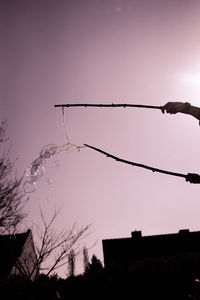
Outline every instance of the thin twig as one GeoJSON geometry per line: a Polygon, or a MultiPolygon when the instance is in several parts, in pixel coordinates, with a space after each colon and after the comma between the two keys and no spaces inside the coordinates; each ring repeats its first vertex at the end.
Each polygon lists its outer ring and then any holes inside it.
{"type": "Polygon", "coordinates": [[[200,184],[200,175],[195,173],[191,173],[185,174],[168,171],[152,167],[142,164],[129,161],[119,158],[104,151],[98,148],[91,146],[87,144],[84,144],[84,146],[88,147],[109,157],[117,161],[124,163],[129,164],[133,166],[144,168],[150,170],[154,172],[158,172],[164,174],[174,176],[185,178],[186,181],[191,183],[194,184],[200,184]]]}
{"type": "Polygon", "coordinates": [[[84,144],[85,146],[90,148],[103,154],[107,156],[108,157],[120,162],[132,165],[133,166],[144,168],[150,170],[154,172],[157,172],[169,175],[181,177],[186,178],[187,176],[186,174],[178,173],[173,172],[160,169],[152,167],[142,164],[126,160],[120,158],[110,154],[98,148],[91,146],[87,144],[84,144]]]}
{"type": "Polygon", "coordinates": [[[113,104],[56,104],[54,107],[72,107],[125,107],[123,108],[130,107],[144,108],[157,109],[162,109],[162,106],[143,105],[137,104],[115,104],[111,103],[113,104]]]}

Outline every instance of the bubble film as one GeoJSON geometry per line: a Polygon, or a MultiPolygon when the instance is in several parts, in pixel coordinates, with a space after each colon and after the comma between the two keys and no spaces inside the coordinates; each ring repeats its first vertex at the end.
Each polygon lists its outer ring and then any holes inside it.
{"type": "MultiPolygon", "coordinates": [[[[36,182],[45,174],[45,170],[44,165],[47,159],[60,152],[69,150],[73,146],[69,143],[68,143],[61,146],[60,145],[52,144],[45,145],[41,150],[38,157],[29,165],[25,173],[25,178],[24,191],[28,193],[34,192],[36,188],[36,182]]],[[[47,180],[49,185],[50,183],[51,185],[51,180],[47,180]]]]}

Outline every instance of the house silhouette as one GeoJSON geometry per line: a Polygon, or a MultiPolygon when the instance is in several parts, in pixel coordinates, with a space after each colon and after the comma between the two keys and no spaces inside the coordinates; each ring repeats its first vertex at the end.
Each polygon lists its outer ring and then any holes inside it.
{"type": "Polygon", "coordinates": [[[33,280],[37,273],[36,263],[37,259],[35,251],[33,239],[31,230],[27,230],[25,233],[21,233],[8,235],[0,235],[0,279],[9,277],[13,275],[19,275],[24,276],[33,280]]]}
{"type": "Polygon", "coordinates": [[[133,231],[130,238],[107,239],[102,241],[103,247],[104,262],[105,268],[109,268],[115,265],[119,265],[128,266],[136,262],[146,259],[167,259],[171,257],[175,257],[187,255],[191,255],[194,257],[200,257],[200,231],[191,232],[187,229],[182,229],[178,233],[147,236],[142,236],[142,231],[133,231]]]}

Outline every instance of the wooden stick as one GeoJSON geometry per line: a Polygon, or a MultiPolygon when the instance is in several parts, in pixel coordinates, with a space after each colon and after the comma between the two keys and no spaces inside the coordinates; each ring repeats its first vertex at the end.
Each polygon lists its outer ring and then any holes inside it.
{"type": "Polygon", "coordinates": [[[144,108],[155,109],[162,109],[162,106],[143,105],[137,104],[57,104],[53,107],[68,107],[66,108],[73,107],[125,107],[123,108],[130,107],[144,108]]]}
{"type": "Polygon", "coordinates": [[[108,157],[120,162],[128,164],[134,166],[144,168],[150,170],[154,172],[157,172],[169,175],[181,177],[186,178],[187,176],[186,174],[178,173],[173,172],[160,169],[148,166],[143,164],[137,163],[130,161],[125,160],[110,154],[98,148],[91,146],[87,144],[84,144],[85,146],[90,148],[103,154],[107,156],[108,157]]]}
{"type": "Polygon", "coordinates": [[[150,170],[154,172],[158,172],[164,174],[174,176],[185,178],[186,181],[191,183],[194,184],[200,184],[200,175],[195,173],[191,173],[185,174],[168,171],[152,167],[146,165],[125,160],[110,154],[98,148],[91,146],[87,144],[84,144],[85,146],[90,148],[107,156],[108,157],[120,162],[132,165],[133,166],[144,168],[150,170]]]}

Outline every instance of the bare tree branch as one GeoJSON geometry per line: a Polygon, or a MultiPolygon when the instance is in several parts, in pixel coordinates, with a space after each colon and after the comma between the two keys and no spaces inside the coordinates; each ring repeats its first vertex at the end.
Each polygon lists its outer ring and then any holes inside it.
{"type": "Polygon", "coordinates": [[[200,184],[200,176],[199,174],[191,173],[185,174],[168,171],[152,167],[142,164],[126,160],[113,155],[106,152],[98,148],[86,144],[83,145],[94,150],[102,154],[119,162],[120,162],[134,166],[144,168],[152,171],[153,172],[157,172],[162,173],[168,175],[180,177],[185,178],[185,180],[191,183],[196,183],[200,184]]]}
{"type": "Polygon", "coordinates": [[[122,107],[127,108],[125,107],[139,108],[143,108],[158,109],[162,110],[163,107],[161,106],[144,105],[136,104],[115,104],[111,103],[113,104],[56,104],[54,107],[85,107],[122,107]]]}
{"type": "Polygon", "coordinates": [[[58,269],[64,265],[68,263],[70,252],[73,248],[74,255],[78,255],[80,251],[78,242],[85,237],[88,230],[89,226],[87,226],[77,230],[75,223],[69,231],[65,230],[58,232],[55,230],[54,223],[58,215],[58,211],[54,209],[54,213],[49,221],[47,221],[41,209],[40,208],[40,215],[42,222],[42,228],[37,226],[35,234],[36,234],[38,239],[39,240],[35,239],[35,248],[36,256],[32,257],[28,255],[23,257],[24,260],[18,261],[18,268],[21,273],[30,279],[35,273],[35,279],[36,279],[40,271],[44,271],[48,276],[54,271],[58,269]],[[32,262],[33,266],[30,273],[30,261],[32,262]]]}
{"type": "MultiPolygon", "coordinates": [[[[14,164],[10,160],[8,156],[8,151],[6,152],[1,149],[0,164],[0,233],[10,233],[17,230],[18,225],[21,223],[25,216],[23,209],[25,204],[28,199],[25,196],[23,191],[21,187],[22,182],[22,178],[18,179],[15,171],[13,175],[14,164]]],[[[0,126],[0,143],[4,143],[7,139],[5,137],[7,126],[7,121],[3,120],[0,126]]]]}

